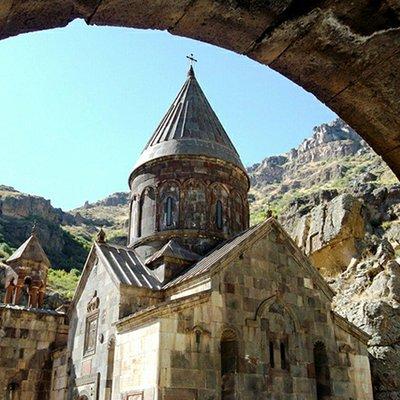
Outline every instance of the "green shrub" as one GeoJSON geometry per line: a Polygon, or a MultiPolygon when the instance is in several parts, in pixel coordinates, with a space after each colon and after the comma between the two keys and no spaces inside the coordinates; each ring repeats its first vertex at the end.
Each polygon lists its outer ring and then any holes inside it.
{"type": "Polygon", "coordinates": [[[14,249],[6,243],[1,243],[0,246],[0,259],[4,260],[11,256],[11,255],[14,251],[14,249]]]}
{"type": "Polygon", "coordinates": [[[59,293],[64,297],[68,299],[72,299],[75,290],[79,280],[80,276],[80,271],[74,268],[68,272],[63,270],[53,269],[49,269],[48,274],[48,288],[59,293]]]}

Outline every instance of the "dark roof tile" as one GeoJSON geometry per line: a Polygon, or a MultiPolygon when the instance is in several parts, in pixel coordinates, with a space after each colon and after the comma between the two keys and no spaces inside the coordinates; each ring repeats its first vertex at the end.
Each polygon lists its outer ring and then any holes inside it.
{"type": "Polygon", "coordinates": [[[188,73],[188,78],[174,101],[147,144],[138,161],[135,168],[151,160],[161,157],[175,155],[202,155],[227,161],[245,170],[238,154],[235,148],[204,94],[193,73],[188,73]]]}

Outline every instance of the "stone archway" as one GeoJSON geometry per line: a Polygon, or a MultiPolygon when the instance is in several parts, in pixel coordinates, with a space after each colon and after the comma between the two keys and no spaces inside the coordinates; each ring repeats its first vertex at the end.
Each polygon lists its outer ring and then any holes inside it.
{"type": "Polygon", "coordinates": [[[400,178],[400,103],[398,99],[400,91],[400,7],[396,1],[386,0],[375,1],[367,0],[312,0],[308,1],[296,0],[275,1],[259,0],[147,0],[3,0],[0,6],[0,39],[26,32],[65,26],[75,18],[83,18],[89,25],[103,25],[166,30],[173,34],[200,40],[243,54],[274,69],[312,93],[351,125],[387,163],[400,178]]]}

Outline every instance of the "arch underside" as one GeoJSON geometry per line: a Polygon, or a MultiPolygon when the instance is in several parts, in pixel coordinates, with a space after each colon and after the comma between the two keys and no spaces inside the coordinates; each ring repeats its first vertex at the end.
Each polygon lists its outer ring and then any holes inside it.
{"type": "Polygon", "coordinates": [[[2,39],[22,33],[65,26],[75,18],[83,18],[89,25],[104,25],[166,30],[173,34],[200,40],[243,54],[274,69],[312,93],[354,128],[388,164],[400,178],[400,103],[399,99],[400,79],[400,4],[395,1],[344,0],[336,1],[315,0],[311,1],[289,0],[274,2],[267,1],[219,0],[36,0],[5,0],[0,3],[0,38],[2,39]]]}

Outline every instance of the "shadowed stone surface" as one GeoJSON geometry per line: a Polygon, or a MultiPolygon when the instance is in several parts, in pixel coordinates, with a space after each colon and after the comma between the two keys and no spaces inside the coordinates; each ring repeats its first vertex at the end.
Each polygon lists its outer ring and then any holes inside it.
{"type": "Polygon", "coordinates": [[[0,38],[5,38],[22,33],[64,26],[76,18],[84,18],[88,24],[119,26],[168,30],[172,34],[189,37],[211,43],[245,55],[276,70],[312,93],[351,125],[389,165],[400,177],[400,142],[399,125],[400,105],[398,99],[400,81],[397,72],[400,66],[399,54],[400,32],[400,4],[396,1],[379,1],[357,0],[352,2],[344,1],[304,1],[288,0],[281,1],[195,0],[153,0],[144,2],[135,0],[65,0],[61,1],[45,0],[5,0],[0,5],[0,38]]]}

